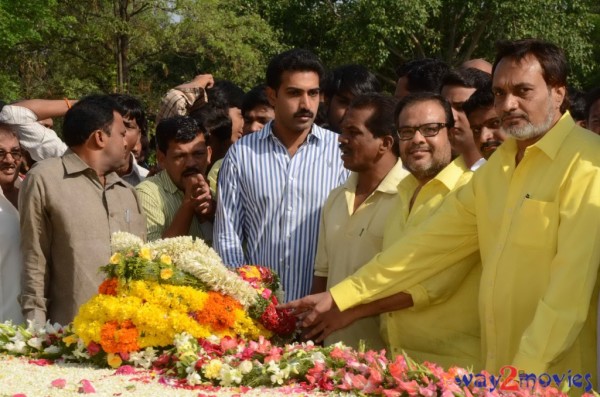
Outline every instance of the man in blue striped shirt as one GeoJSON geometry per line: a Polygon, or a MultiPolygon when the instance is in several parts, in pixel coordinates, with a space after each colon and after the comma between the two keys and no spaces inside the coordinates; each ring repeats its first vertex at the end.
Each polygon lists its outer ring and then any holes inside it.
{"type": "Polygon", "coordinates": [[[266,76],[267,94],[275,112],[275,119],[258,132],[243,137],[230,148],[223,162],[218,181],[218,204],[214,229],[214,247],[227,265],[236,267],[245,264],[257,264],[272,268],[280,275],[287,301],[308,295],[311,286],[321,210],[330,191],[345,181],[348,175],[341,160],[336,134],[314,124],[320,100],[320,83],[324,70],[318,58],[311,52],[295,48],[275,56],[268,65],[266,76]]]}

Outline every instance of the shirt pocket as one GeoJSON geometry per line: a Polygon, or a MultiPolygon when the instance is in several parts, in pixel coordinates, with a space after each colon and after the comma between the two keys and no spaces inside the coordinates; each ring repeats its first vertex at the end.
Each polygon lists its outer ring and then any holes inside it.
{"type": "Polygon", "coordinates": [[[512,242],[516,245],[527,248],[542,249],[545,251],[555,251],[557,242],[558,226],[559,215],[558,212],[558,204],[554,202],[546,202],[525,198],[513,220],[510,233],[512,242]]]}

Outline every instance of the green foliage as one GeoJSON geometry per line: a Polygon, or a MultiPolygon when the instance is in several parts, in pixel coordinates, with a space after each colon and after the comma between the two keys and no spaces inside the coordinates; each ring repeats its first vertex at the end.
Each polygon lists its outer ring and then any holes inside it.
{"type": "Polygon", "coordinates": [[[30,0],[0,0],[0,99],[76,97],[95,92],[127,92],[142,99],[151,114],[156,111],[162,95],[169,89],[201,73],[211,73],[218,79],[229,79],[247,89],[262,81],[268,60],[283,49],[299,47],[314,50],[329,68],[348,63],[361,63],[373,70],[384,83],[389,91],[393,91],[396,67],[406,60],[418,57],[439,57],[456,66],[467,59],[479,57],[493,60],[495,40],[527,37],[538,37],[555,42],[565,49],[572,66],[572,84],[584,88],[600,84],[600,6],[596,0],[266,0],[30,0]]]}

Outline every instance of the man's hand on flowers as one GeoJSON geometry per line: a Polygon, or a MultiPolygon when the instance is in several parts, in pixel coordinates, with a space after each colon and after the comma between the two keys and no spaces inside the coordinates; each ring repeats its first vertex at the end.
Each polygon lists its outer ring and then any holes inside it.
{"type": "Polygon", "coordinates": [[[280,309],[290,309],[292,313],[299,319],[302,320],[301,327],[311,327],[320,322],[322,317],[327,314],[333,307],[338,308],[329,292],[324,292],[317,294],[309,295],[303,298],[278,306],[280,309]]]}
{"type": "Polygon", "coordinates": [[[345,328],[360,318],[355,310],[351,309],[341,312],[335,304],[329,311],[318,317],[316,321],[309,330],[308,328],[304,334],[303,332],[303,337],[308,340],[312,339],[317,343],[323,342],[325,338],[335,331],[345,328]]]}

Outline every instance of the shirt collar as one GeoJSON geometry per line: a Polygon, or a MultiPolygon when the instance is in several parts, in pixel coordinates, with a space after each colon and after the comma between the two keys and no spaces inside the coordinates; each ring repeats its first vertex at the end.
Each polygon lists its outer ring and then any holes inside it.
{"type": "Polygon", "coordinates": [[[175,193],[180,192],[179,188],[174,184],[166,170],[161,170],[157,175],[160,181],[160,183],[164,188],[166,191],[172,194],[177,194],[175,193]]]}
{"type": "MultiPolygon", "coordinates": [[[[445,187],[449,191],[453,190],[461,177],[466,172],[471,172],[466,165],[462,156],[459,156],[438,173],[433,179],[427,182],[425,186],[432,183],[439,183],[445,187]]],[[[411,192],[419,185],[419,181],[411,174],[402,181],[402,183],[405,188],[410,187],[411,192]]],[[[397,190],[401,190],[400,185],[397,190]]]]}
{"type": "MultiPolygon", "coordinates": [[[[569,132],[575,126],[575,122],[569,112],[567,110],[561,117],[555,125],[538,141],[526,149],[526,152],[534,148],[536,148],[545,153],[550,159],[554,160],[569,132]]],[[[506,141],[498,148],[504,153],[509,157],[513,158],[517,151],[517,140],[509,136],[506,141]]]]}
{"type": "Polygon", "coordinates": [[[563,143],[569,133],[575,125],[575,122],[568,111],[567,111],[551,129],[538,141],[533,146],[538,148],[543,152],[551,159],[554,160],[559,150],[563,145],[563,143]]]}
{"type": "MultiPolygon", "coordinates": [[[[315,141],[315,139],[319,141],[323,140],[325,132],[325,130],[317,125],[313,123],[311,130],[308,135],[307,140],[309,142],[315,141]]],[[[275,120],[271,120],[259,131],[254,134],[259,134],[259,139],[266,139],[270,137],[277,139],[273,132],[273,124],[275,120]]]]}
{"type": "Polygon", "coordinates": [[[444,185],[449,191],[453,190],[461,177],[465,172],[471,172],[467,166],[462,156],[459,156],[441,171],[438,173],[434,179],[438,181],[444,185]]]}
{"type": "MultiPolygon", "coordinates": [[[[65,170],[68,175],[78,174],[78,173],[90,175],[99,182],[98,174],[74,152],[70,148],[65,151],[65,153],[62,158],[65,170]]],[[[105,189],[117,183],[125,185],[123,180],[118,176],[116,172],[111,172],[105,175],[105,189]]]]}
{"type": "MultiPolygon", "coordinates": [[[[380,183],[375,190],[376,191],[387,194],[398,194],[398,185],[407,173],[403,169],[402,161],[399,158],[396,163],[380,183]]],[[[358,181],[358,175],[356,172],[352,172],[346,181],[343,185],[344,189],[350,191],[355,192],[358,181]]]]}

